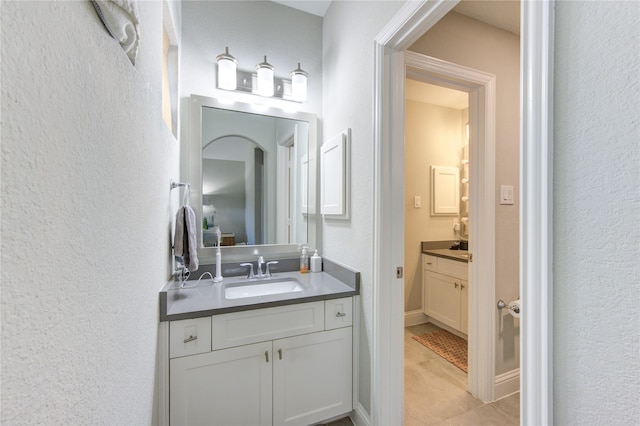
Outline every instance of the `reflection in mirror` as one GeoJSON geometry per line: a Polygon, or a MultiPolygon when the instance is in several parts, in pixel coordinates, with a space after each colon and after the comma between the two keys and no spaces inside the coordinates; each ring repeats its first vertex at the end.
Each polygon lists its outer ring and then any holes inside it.
{"type": "Polygon", "coordinates": [[[308,187],[315,184],[315,179],[310,174],[310,158],[315,158],[309,144],[315,148],[316,121],[313,115],[301,113],[288,113],[265,106],[258,114],[252,105],[235,102],[231,105],[224,105],[215,99],[192,96],[193,119],[189,179],[192,185],[192,206],[202,227],[199,243],[204,249],[215,246],[217,242],[213,226],[219,227],[222,233],[222,247],[235,247],[274,244],[314,244],[314,226],[309,229],[309,222],[316,222],[310,207],[315,204],[309,197],[315,197],[315,189],[308,187]]]}

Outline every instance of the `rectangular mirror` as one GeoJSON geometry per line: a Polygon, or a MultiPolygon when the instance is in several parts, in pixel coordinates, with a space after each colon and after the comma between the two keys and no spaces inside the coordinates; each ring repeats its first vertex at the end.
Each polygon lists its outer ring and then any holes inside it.
{"type": "Polygon", "coordinates": [[[279,109],[237,102],[224,103],[217,99],[191,95],[191,129],[188,153],[188,171],[182,175],[191,185],[190,203],[195,212],[199,230],[198,237],[200,263],[208,263],[214,259],[217,241],[213,227],[218,226],[223,234],[222,243],[223,255],[235,255],[295,252],[299,244],[316,247],[315,177],[316,173],[317,125],[315,116],[307,113],[289,113],[279,109]]]}

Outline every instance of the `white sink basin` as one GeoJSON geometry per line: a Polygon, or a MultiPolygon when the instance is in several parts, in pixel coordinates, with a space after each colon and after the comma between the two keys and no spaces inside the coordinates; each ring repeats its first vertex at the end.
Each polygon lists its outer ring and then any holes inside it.
{"type": "Polygon", "coordinates": [[[277,294],[289,293],[303,291],[304,287],[296,280],[292,278],[264,281],[258,281],[246,283],[230,284],[225,287],[225,299],[235,299],[253,297],[277,294]]]}

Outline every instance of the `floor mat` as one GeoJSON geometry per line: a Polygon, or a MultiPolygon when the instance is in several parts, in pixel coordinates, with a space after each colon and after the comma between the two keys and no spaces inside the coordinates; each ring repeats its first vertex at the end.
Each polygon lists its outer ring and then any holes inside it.
{"type": "Polygon", "coordinates": [[[465,372],[468,372],[467,366],[468,362],[468,348],[467,341],[445,330],[442,330],[428,333],[418,336],[411,337],[433,351],[465,372]]]}

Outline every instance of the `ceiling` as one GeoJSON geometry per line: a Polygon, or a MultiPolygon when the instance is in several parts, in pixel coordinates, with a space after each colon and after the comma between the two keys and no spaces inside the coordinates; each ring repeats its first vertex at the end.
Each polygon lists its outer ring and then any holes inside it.
{"type": "MultiPolygon", "coordinates": [[[[520,0],[462,0],[454,7],[453,11],[497,28],[519,35],[520,31],[520,0]]],[[[407,80],[406,87],[407,99],[424,102],[457,109],[465,109],[468,105],[468,93],[457,91],[413,80],[407,80]]],[[[284,5],[322,17],[325,15],[332,1],[342,1],[340,0],[271,0],[284,5]]]]}
{"type": "Polygon", "coordinates": [[[332,0],[271,0],[284,5],[290,7],[312,14],[322,17],[325,15],[330,5],[332,0]]]}
{"type": "Polygon", "coordinates": [[[405,93],[406,99],[419,102],[432,104],[455,109],[460,110],[468,108],[468,94],[464,92],[409,79],[406,80],[405,93]]]}
{"type": "Polygon", "coordinates": [[[460,2],[454,7],[453,11],[485,23],[494,27],[519,35],[520,33],[520,0],[502,0],[498,1],[492,0],[466,0],[460,2]]]}
{"type": "MultiPolygon", "coordinates": [[[[510,32],[519,35],[520,29],[520,0],[463,0],[455,6],[453,10],[459,13],[487,24],[510,32]]],[[[271,0],[278,3],[309,13],[322,17],[326,14],[332,0],[271,0]]]]}

